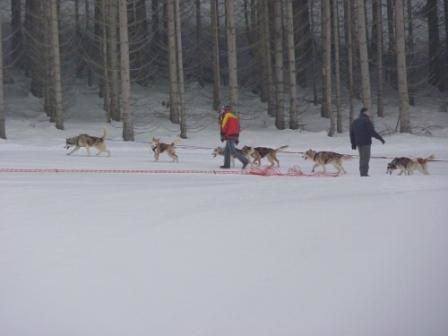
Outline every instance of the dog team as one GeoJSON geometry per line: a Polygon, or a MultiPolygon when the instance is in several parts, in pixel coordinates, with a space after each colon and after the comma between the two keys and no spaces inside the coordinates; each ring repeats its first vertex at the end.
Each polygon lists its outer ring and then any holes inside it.
{"type": "MultiPolygon", "coordinates": [[[[235,166],[234,159],[238,159],[241,163],[243,170],[247,165],[260,167],[262,159],[266,158],[270,164],[269,168],[280,165],[277,154],[289,146],[285,145],[276,148],[243,146],[240,150],[236,147],[239,142],[240,126],[238,117],[232,111],[232,107],[226,104],[219,112],[219,118],[221,141],[226,143],[225,147],[216,147],[212,153],[212,157],[224,156],[224,164],[219,168],[228,169],[235,166]]],[[[368,176],[372,137],[377,139],[384,144],[385,140],[376,132],[372,123],[369,118],[366,108],[362,108],[359,117],[353,121],[350,130],[350,139],[353,150],[359,149],[359,170],[361,176],[368,176]]],[[[342,161],[352,159],[352,155],[345,155],[330,151],[315,151],[310,149],[303,154],[303,158],[314,162],[312,173],[317,167],[322,166],[322,172],[326,174],[326,165],[332,165],[337,171],[337,175],[346,174],[342,161]]],[[[106,145],[105,140],[107,132],[105,127],[103,137],[97,137],[86,134],[82,134],[66,139],[65,149],[74,148],[65,154],[70,155],[81,148],[85,148],[89,156],[92,147],[97,150],[96,156],[105,153],[110,157],[111,154],[106,145]]],[[[416,170],[428,176],[427,163],[435,158],[432,154],[426,158],[395,157],[388,165],[386,172],[391,175],[394,170],[399,170],[399,175],[412,175],[416,170]]],[[[159,160],[160,154],[166,153],[174,162],[180,161],[176,152],[176,141],[169,143],[162,143],[159,138],[152,137],[152,147],[155,161],[159,160]]]]}

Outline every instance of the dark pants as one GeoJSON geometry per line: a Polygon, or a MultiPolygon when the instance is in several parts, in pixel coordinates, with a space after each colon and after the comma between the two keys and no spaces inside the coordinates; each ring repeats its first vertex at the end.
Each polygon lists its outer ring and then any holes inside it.
{"type": "Polygon", "coordinates": [[[235,145],[236,140],[230,139],[226,141],[226,145],[224,149],[224,167],[230,167],[231,156],[233,156],[237,158],[243,165],[244,166],[248,163],[248,159],[238,151],[236,150],[235,145]]]}
{"type": "Polygon", "coordinates": [[[359,164],[360,176],[368,176],[369,164],[370,157],[371,153],[371,145],[360,145],[362,146],[358,146],[359,154],[359,164]]]}

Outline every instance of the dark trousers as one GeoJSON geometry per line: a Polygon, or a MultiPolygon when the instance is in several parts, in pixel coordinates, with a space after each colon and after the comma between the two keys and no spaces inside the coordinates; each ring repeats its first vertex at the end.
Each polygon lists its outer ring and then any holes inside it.
{"type": "Polygon", "coordinates": [[[368,176],[369,164],[370,157],[371,153],[371,145],[360,145],[362,146],[358,146],[359,154],[359,164],[360,176],[368,176]]]}
{"type": "Polygon", "coordinates": [[[247,164],[248,163],[248,159],[238,151],[236,150],[235,145],[236,140],[230,139],[226,141],[226,145],[224,149],[224,166],[226,167],[230,167],[231,156],[233,156],[237,158],[243,165],[243,166],[247,164]]]}

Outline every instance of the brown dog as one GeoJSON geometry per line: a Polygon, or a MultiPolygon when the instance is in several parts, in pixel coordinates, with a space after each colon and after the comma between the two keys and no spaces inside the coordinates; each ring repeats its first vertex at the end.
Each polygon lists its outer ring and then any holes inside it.
{"type": "Polygon", "coordinates": [[[337,170],[337,174],[346,173],[345,169],[343,168],[342,161],[345,160],[351,160],[353,156],[340,154],[335,152],[327,151],[315,151],[310,149],[304,153],[303,158],[306,160],[311,160],[315,163],[312,169],[313,173],[318,165],[323,167],[323,173],[326,173],[326,164],[332,164],[337,170]]]}
{"type": "Polygon", "coordinates": [[[169,144],[161,142],[159,138],[152,137],[152,149],[154,153],[155,161],[158,161],[159,159],[160,154],[165,152],[169,155],[168,156],[172,158],[174,162],[178,162],[178,157],[176,153],[176,149],[175,147],[176,141],[173,142],[169,144]]]}
{"type": "Polygon", "coordinates": [[[430,175],[427,169],[427,165],[428,161],[434,160],[434,155],[430,155],[429,157],[425,158],[418,158],[414,159],[407,157],[398,157],[393,159],[387,166],[387,172],[390,176],[394,170],[399,169],[400,171],[398,175],[402,175],[403,173],[406,175],[412,175],[416,169],[425,175],[430,175]]]}
{"type": "Polygon", "coordinates": [[[241,150],[243,154],[247,157],[252,157],[253,159],[252,164],[256,164],[257,166],[261,166],[261,159],[266,157],[270,163],[270,169],[277,163],[277,167],[280,167],[278,158],[277,157],[277,153],[283,149],[288,147],[288,145],[284,145],[275,149],[271,148],[263,147],[256,147],[244,146],[241,150]]]}

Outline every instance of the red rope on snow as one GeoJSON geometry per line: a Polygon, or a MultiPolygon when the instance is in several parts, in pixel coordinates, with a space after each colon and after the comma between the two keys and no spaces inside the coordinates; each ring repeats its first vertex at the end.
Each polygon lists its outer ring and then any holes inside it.
{"type": "Polygon", "coordinates": [[[317,177],[325,176],[332,177],[338,176],[333,173],[322,174],[324,173],[316,173],[308,174],[303,172],[299,167],[295,166],[296,167],[289,168],[287,172],[283,173],[280,169],[267,167],[261,168],[249,168],[245,170],[184,170],[178,169],[174,170],[150,169],[76,169],[54,168],[0,168],[0,173],[50,173],[54,174],[63,173],[72,173],[117,174],[196,174],[219,175],[246,175],[269,176],[294,176],[317,177]]]}

